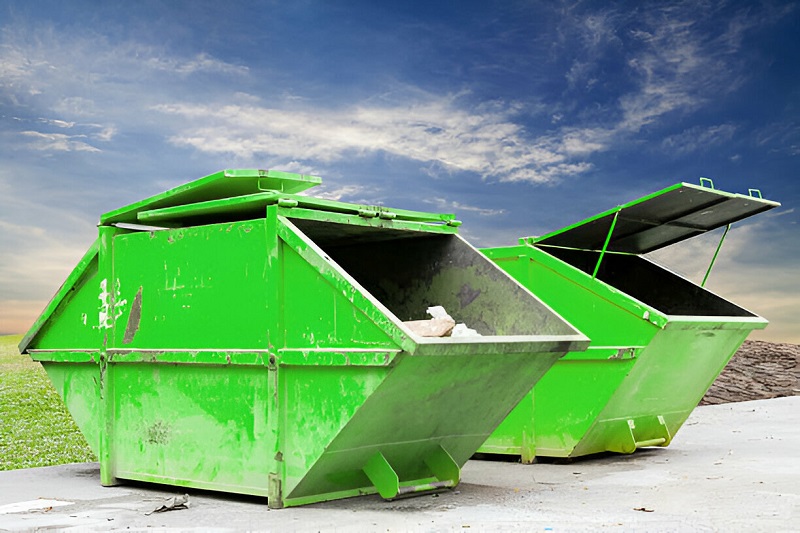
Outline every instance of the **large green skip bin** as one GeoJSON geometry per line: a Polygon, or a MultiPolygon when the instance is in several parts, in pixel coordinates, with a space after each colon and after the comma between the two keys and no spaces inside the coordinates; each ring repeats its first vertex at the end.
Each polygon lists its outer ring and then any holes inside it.
{"type": "Polygon", "coordinates": [[[376,492],[386,498],[456,485],[464,463],[552,364],[566,352],[585,349],[589,340],[457,235],[454,216],[348,204],[296,194],[319,183],[319,178],[272,171],[240,170],[217,173],[102,216],[96,241],[23,340],[19,348],[41,363],[100,461],[102,484],[133,480],[267,496],[271,507],[289,506],[376,492]],[[437,304],[483,336],[428,338],[413,334],[404,321],[427,318],[426,307],[437,304]]]}
{"type": "Polygon", "coordinates": [[[523,238],[518,246],[487,249],[483,252],[592,340],[588,350],[570,353],[557,362],[484,444],[480,452],[520,455],[525,463],[539,456],[567,458],[603,452],[630,453],[643,446],[667,445],[751,330],[764,328],[768,321],[673,273],[641,255],[780,205],[757,197],[726,193],[707,187],[681,183],[610,210],[566,228],[538,238],[523,238]]]}

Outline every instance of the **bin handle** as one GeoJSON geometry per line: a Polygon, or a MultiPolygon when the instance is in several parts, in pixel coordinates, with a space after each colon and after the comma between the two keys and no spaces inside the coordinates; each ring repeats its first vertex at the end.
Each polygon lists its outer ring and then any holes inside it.
{"type": "Polygon", "coordinates": [[[757,197],[754,193],[757,193],[757,196],[759,199],[763,199],[761,191],[759,189],[749,188],[748,191],[749,196],[753,197],[757,197]]]}
{"type": "Polygon", "coordinates": [[[710,178],[702,177],[700,179],[700,185],[704,187],[707,187],[711,189],[715,189],[713,182],[710,178]],[[707,185],[705,184],[703,183],[707,183],[707,185]]]}

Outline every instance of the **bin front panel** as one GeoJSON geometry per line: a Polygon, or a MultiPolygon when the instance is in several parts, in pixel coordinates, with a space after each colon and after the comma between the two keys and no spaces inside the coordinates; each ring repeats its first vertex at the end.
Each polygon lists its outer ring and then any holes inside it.
{"type": "Polygon", "coordinates": [[[110,388],[114,396],[111,440],[114,473],[116,477],[230,491],[265,495],[274,438],[270,435],[267,414],[270,391],[267,368],[256,366],[219,366],[134,363],[109,364],[110,388]]]}
{"type": "Polygon", "coordinates": [[[267,245],[263,220],[258,220],[151,232],[139,232],[117,235],[113,240],[114,279],[109,281],[108,291],[114,294],[115,306],[109,320],[113,322],[113,346],[128,348],[184,349],[237,348],[263,349],[267,347],[269,320],[278,311],[270,308],[268,294],[272,281],[268,279],[265,250],[267,245]]]}
{"type": "MultiPolygon", "coordinates": [[[[560,355],[558,334],[569,334],[563,345],[585,345],[585,339],[478,253],[453,236],[410,235],[407,231],[346,226],[349,245],[339,244],[335,223],[278,218],[285,286],[281,295],[285,312],[287,348],[279,354],[279,396],[281,400],[280,453],[283,475],[280,497],[286,506],[376,491],[365,470],[376,454],[386,459],[401,483],[421,484],[439,482],[426,461],[443,448],[460,467],[528,389],[560,355]],[[478,290],[461,305],[445,300],[455,314],[469,305],[487,305],[479,297],[491,288],[491,282],[513,286],[517,300],[525,297],[532,302],[523,336],[517,342],[533,343],[539,337],[542,353],[504,353],[497,348],[513,349],[512,341],[494,342],[492,335],[479,338],[487,352],[475,340],[409,338],[397,314],[409,299],[418,298],[421,314],[439,293],[431,290],[437,267],[444,272],[439,283],[467,291],[477,286],[478,290]],[[385,357],[353,357],[365,350],[398,350],[395,358],[385,357]],[[420,355],[435,340],[435,355],[420,355]],[[324,361],[335,364],[336,369],[317,364],[324,361]],[[466,258],[470,250],[478,259],[470,261],[466,258]],[[338,352],[349,354],[338,358],[327,357],[338,352]],[[405,351],[400,351],[402,342],[411,343],[405,351]],[[415,261],[399,259],[411,255],[415,261]],[[406,287],[403,295],[396,285],[406,287]],[[311,427],[315,437],[307,436],[311,427]]],[[[519,311],[515,306],[497,307],[486,329],[503,331],[505,315],[519,311]]]]}
{"type": "Polygon", "coordinates": [[[590,429],[606,404],[613,396],[620,384],[634,365],[633,359],[611,361],[584,359],[573,360],[563,359],[555,364],[536,384],[509,416],[502,422],[479,451],[487,453],[495,453],[521,455],[523,462],[529,463],[537,456],[566,457],[581,441],[590,429]]]}

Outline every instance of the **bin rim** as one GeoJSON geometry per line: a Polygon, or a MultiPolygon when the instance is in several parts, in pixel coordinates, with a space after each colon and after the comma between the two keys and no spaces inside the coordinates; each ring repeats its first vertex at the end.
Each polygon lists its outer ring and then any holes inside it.
{"type": "Polygon", "coordinates": [[[779,202],[764,199],[759,196],[726,192],[706,186],[681,182],[603,212],[568,226],[541,236],[521,238],[520,243],[536,246],[556,246],[584,250],[616,252],[634,254],[645,254],[780,206],[779,202]]]}

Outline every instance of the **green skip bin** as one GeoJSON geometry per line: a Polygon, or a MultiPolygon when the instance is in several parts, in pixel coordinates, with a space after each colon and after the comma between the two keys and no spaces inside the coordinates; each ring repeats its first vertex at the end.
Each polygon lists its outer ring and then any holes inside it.
{"type": "Polygon", "coordinates": [[[569,353],[555,364],[478,451],[522,456],[523,462],[532,462],[536,456],[568,458],[603,452],[631,453],[644,446],[667,446],[751,330],[764,328],[768,321],[659,266],[641,255],[720,227],[779,205],[762,199],[759,191],[751,190],[752,196],[726,193],[709,187],[680,183],[542,237],[521,239],[520,245],[482,251],[592,340],[588,350],[569,353]]]}
{"type": "Polygon", "coordinates": [[[19,346],[42,364],[99,459],[103,485],[132,480],[266,496],[273,508],[374,493],[386,498],[456,486],[461,467],[559,356],[587,348],[587,339],[458,235],[455,216],[350,204],[297,194],[320,183],[319,178],[273,171],[228,169],[101,216],[98,237],[19,346]],[[443,306],[453,319],[466,325],[468,336],[424,336],[411,325],[429,323],[428,306],[443,306]]]}

